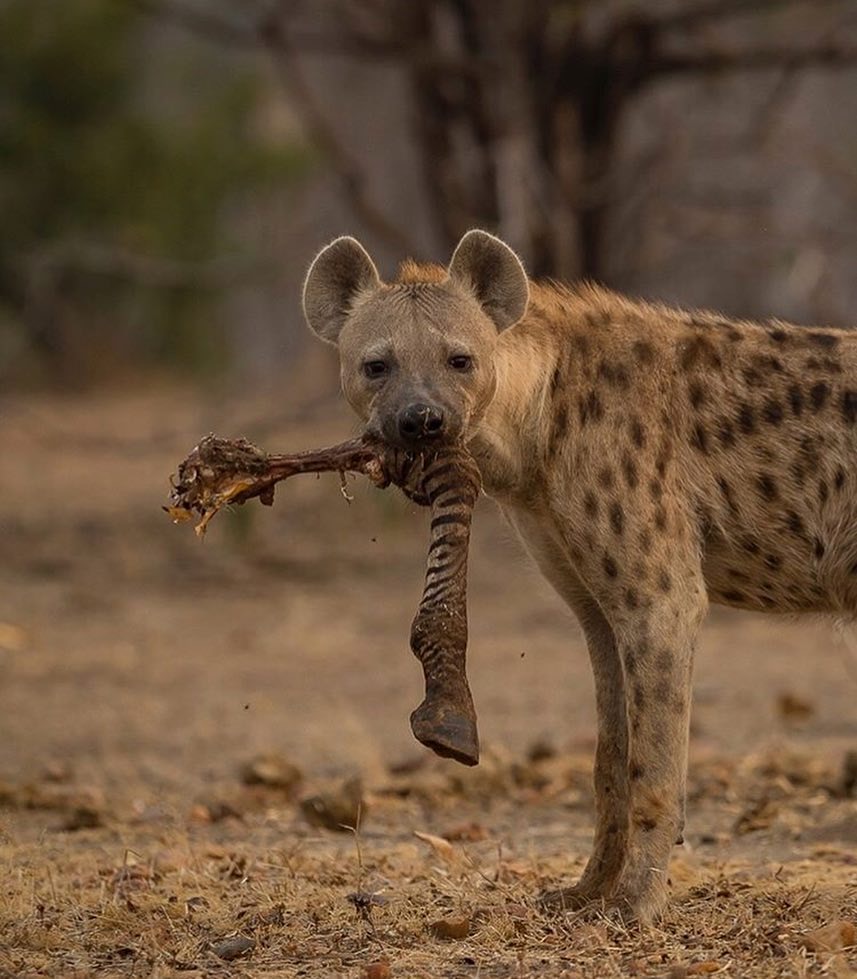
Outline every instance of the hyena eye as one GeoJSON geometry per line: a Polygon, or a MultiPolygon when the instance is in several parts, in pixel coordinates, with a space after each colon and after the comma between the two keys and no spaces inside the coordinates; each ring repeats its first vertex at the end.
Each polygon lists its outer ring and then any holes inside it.
{"type": "Polygon", "coordinates": [[[389,368],[386,362],[382,360],[366,361],[362,366],[365,376],[371,379],[377,379],[387,374],[389,368]]]}
{"type": "Polygon", "coordinates": [[[451,368],[457,371],[465,372],[470,370],[472,367],[472,358],[467,355],[455,355],[449,358],[448,363],[451,368]]]}

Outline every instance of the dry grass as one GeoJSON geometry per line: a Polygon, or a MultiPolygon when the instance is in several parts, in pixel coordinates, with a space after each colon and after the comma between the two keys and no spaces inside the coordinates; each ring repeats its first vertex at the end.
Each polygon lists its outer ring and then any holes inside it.
{"type": "Polygon", "coordinates": [[[834,772],[803,756],[783,764],[758,756],[740,766],[718,760],[693,767],[696,848],[679,848],[671,869],[673,903],[658,928],[639,930],[596,911],[558,916],[541,913],[535,896],[579,871],[591,806],[586,762],[564,755],[536,762],[489,759],[485,772],[460,774],[437,762],[369,786],[359,835],[315,830],[302,818],[298,799],[311,791],[337,792],[337,784],[311,779],[290,799],[281,788],[224,784],[206,805],[198,803],[183,813],[164,807],[96,811],[98,826],[72,830],[80,788],[40,797],[34,786],[7,789],[7,830],[1,856],[7,869],[0,912],[0,966],[9,976],[373,976],[480,976],[666,976],[718,975],[744,977],[855,976],[857,954],[847,922],[857,922],[857,855],[845,844],[815,842],[854,830],[855,805],[837,794],[834,772]],[[726,815],[732,829],[699,834],[699,823],[715,826],[726,815]]]}

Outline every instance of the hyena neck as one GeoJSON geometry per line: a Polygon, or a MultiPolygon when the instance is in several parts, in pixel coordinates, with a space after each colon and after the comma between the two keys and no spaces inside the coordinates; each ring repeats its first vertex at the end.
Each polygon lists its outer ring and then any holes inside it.
{"type": "Polygon", "coordinates": [[[494,398],[480,423],[475,428],[469,447],[480,468],[486,493],[506,502],[532,498],[540,479],[546,407],[549,403],[549,394],[553,365],[556,361],[559,338],[555,332],[543,329],[541,320],[528,313],[521,322],[501,335],[495,353],[497,388],[494,398]]]}

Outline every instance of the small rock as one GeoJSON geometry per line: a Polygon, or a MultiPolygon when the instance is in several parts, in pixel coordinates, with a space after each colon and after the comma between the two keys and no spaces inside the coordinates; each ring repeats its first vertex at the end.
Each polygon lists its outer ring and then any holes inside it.
{"type": "Polygon", "coordinates": [[[213,947],[213,953],[223,960],[227,961],[231,961],[249,952],[254,948],[256,943],[253,939],[243,936],[238,935],[228,939],[213,947]]]}

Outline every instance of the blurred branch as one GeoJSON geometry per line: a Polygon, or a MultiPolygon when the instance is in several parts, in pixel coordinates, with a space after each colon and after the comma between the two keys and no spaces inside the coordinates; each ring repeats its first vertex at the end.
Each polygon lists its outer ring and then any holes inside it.
{"type": "Polygon", "coordinates": [[[292,41],[283,24],[282,10],[287,5],[281,4],[279,10],[266,20],[261,29],[260,35],[312,138],[321,149],[343,187],[354,210],[367,227],[399,252],[414,254],[416,249],[409,236],[380,209],[371,198],[367,186],[367,177],[356,158],[351,155],[316,99],[300,68],[292,46],[292,41]]]}
{"type": "MultiPolygon", "coordinates": [[[[713,21],[729,18],[761,15],[764,11],[791,6],[794,7],[802,4],[802,0],[713,0],[688,9],[684,9],[655,19],[655,23],[659,28],[681,30],[698,27],[709,21],[713,21]]],[[[814,0],[819,5],[826,3],[838,3],[842,0],[814,0]]]]}
{"type": "Polygon", "coordinates": [[[674,74],[714,74],[732,70],[755,71],[786,68],[792,70],[816,66],[831,68],[857,66],[857,47],[841,47],[830,43],[814,48],[792,50],[781,48],[763,48],[740,51],[707,51],[685,54],[659,54],[653,61],[648,73],[650,77],[674,74]]]}

